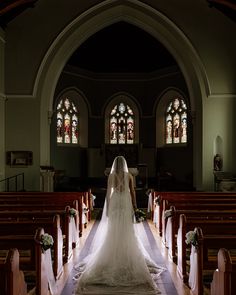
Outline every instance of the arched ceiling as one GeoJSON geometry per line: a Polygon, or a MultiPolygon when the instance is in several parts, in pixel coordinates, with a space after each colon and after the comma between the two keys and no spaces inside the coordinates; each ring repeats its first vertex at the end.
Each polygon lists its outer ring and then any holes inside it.
{"type": "MultiPolygon", "coordinates": [[[[122,73],[135,72],[148,73],[177,65],[175,60],[162,44],[150,35],[137,27],[127,23],[121,22],[112,25],[98,32],[86,40],[74,53],[68,61],[68,64],[93,72],[115,73],[124,72],[122,73]]],[[[34,8],[39,0],[0,0],[0,25],[4,30],[7,26],[7,24],[28,8],[34,8]]],[[[235,21],[236,19],[236,0],[206,0],[213,9],[217,9],[235,21]]]]}
{"type": "Polygon", "coordinates": [[[140,72],[147,73],[169,67],[176,66],[176,61],[162,44],[149,34],[135,26],[124,22],[118,22],[98,32],[86,40],[74,53],[69,60],[67,64],[93,72],[114,73],[140,72]]]}
{"type": "Polygon", "coordinates": [[[232,19],[234,21],[236,21],[236,0],[207,0],[208,4],[209,2],[210,7],[213,7],[219,10],[228,17],[232,19]]]}
{"type": "Polygon", "coordinates": [[[8,23],[20,14],[26,9],[34,7],[35,3],[39,0],[0,0],[0,26],[4,28],[6,27],[8,23]]]}
{"type": "MultiPolygon", "coordinates": [[[[4,28],[6,27],[9,22],[20,14],[25,10],[29,8],[33,8],[35,5],[39,0],[0,0],[0,26],[4,28]]],[[[214,7],[219,10],[234,21],[236,21],[236,0],[206,0],[209,4],[209,5],[214,7]]],[[[56,11],[56,6],[55,9],[56,11]]]]}

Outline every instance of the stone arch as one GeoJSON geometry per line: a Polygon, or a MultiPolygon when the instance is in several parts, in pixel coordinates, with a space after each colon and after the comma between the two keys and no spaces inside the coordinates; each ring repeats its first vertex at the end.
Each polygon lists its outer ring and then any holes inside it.
{"type": "Polygon", "coordinates": [[[194,128],[194,137],[193,139],[196,143],[196,152],[194,152],[194,166],[196,187],[200,187],[202,183],[202,101],[209,93],[209,87],[205,71],[200,59],[193,46],[181,30],[170,20],[158,11],[147,5],[136,0],[121,1],[117,0],[111,1],[107,0],[102,2],[83,13],[71,22],[58,36],[52,44],[44,58],[38,72],[34,88],[35,96],[40,99],[40,165],[46,165],[50,164],[50,127],[48,123],[48,115],[52,110],[52,105],[54,93],[59,76],[64,66],[71,55],[85,40],[98,31],[116,22],[123,21],[130,23],[142,29],[160,41],[166,47],[176,60],[184,76],[189,92],[192,110],[197,115],[198,119],[197,123],[194,128]]]}

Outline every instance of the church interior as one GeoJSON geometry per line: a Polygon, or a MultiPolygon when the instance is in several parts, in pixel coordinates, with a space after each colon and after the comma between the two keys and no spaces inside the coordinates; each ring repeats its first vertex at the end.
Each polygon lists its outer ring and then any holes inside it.
{"type": "MultiPolygon", "coordinates": [[[[72,295],[73,265],[89,248],[97,227],[106,194],[107,181],[113,160],[118,154],[125,157],[134,182],[138,207],[144,210],[147,218],[142,227],[142,238],[159,263],[165,265],[168,271],[160,281],[162,294],[174,295],[233,295],[233,286],[216,289],[213,278],[213,269],[222,268],[217,263],[217,255],[214,251],[215,263],[210,272],[208,284],[204,285],[203,280],[205,274],[202,268],[196,284],[189,283],[190,271],[179,256],[186,252],[190,256],[190,247],[179,250],[174,237],[179,236],[178,226],[186,224],[185,233],[191,230],[190,223],[197,225],[193,229],[204,247],[209,243],[207,234],[212,235],[217,228],[224,236],[224,243],[218,238],[218,263],[221,255],[230,261],[230,283],[236,276],[234,266],[236,227],[234,223],[236,208],[236,142],[235,135],[236,117],[234,113],[236,94],[236,4],[234,0],[159,0],[102,0],[79,1],[33,0],[2,0],[0,6],[0,274],[6,275],[4,258],[18,253],[6,252],[6,245],[13,249],[22,247],[22,236],[14,241],[5,237],[16,234],[16,228],[26,236],[24,229],[29,219],[41,225],[42,221],[34,211],[45,210],[44,230],[49,229],[49,210],[64,213],[67,205],[74,206],[78,212],[75,222],[79,238],[68,246],[63,245],[63,263],[58,259],[61,269],[54,267],[53,281],[56,279],[57,291],[53,290],[52,284],[39,279],[32,294],[24,271],[27,288],[22,287],[22,293],[13,288],[2,295],[72,295]],[[211,227],[205,219],[213,221],[211,227]],[[195,220],[190,222],[188,214],[195,220]]],[[[60,215],[52,222],[67,223],[60,215]]],[[[202,260],[205,254],[199,245],[197,249],[202,260]]],[[[35,225],[31,224],[28,228],[35,234],[35,225]]],[[[0,278],[0,289],[6,288],[0,278]]]]}

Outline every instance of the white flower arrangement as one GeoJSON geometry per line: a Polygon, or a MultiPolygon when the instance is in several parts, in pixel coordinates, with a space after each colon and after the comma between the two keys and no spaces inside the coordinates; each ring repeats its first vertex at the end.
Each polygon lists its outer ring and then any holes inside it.
{"type": "Polygon", "coordinates": [[[70,208],[69,213],[70,216],[73,217],[77,214],[77,210],[73,208],[70,208]]]}
{"type": "Polygon", "coordinates": [[[92,194],[91,193],[92,199],[93,200],[97,199],[96,198],[96,196],[92,194]]]}
{"type": "Polygon", "coordinates": [[[89,210],[85,204],[83,202],[83,208],[82,206],[83,210],[83,213],[87,213],[89,210]]]}
{"type": "Polygon", "coordinates": [[[140,209],[136,209],[134,213],[135,215],[135,219],[137,223],[143,222],[146,218],[146,215],[144,211],[140,209]]]}
{"type": "Polygon", "coordinates": [[[155,196],[154,203],[157,205],[159,205],[161,200],[161,198],[159,194],[156,198],[155,196]]]}
{"type": "Polygon", "coordinates": [[[165,219],[166,218],[173,216],[173,212],[170,208],[169,210],[165,210],[164,215],[165,219]]]}
{"type": "Polygon", "coordinates": [[[186,244],[189,244],[187,245],[191,244],[196,247],[198,244],[197,238],[196,231],[190,231],[186,233],[186,241],[185,239],[186,244]]]}
{"type": "Polygon", "coordinates": [[[46,233],[41,236],[41,240],[40,243],[43,251],[45,251],[52,247],[54,243],[53,237],[47,233],[46,233]]]}

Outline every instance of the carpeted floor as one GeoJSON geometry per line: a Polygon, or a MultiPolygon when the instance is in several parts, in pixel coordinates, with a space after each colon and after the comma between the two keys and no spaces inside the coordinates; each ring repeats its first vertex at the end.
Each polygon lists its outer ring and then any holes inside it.
{"type": "MultiPolygon", "coordinates": [[[[145,248],[148,252],[154,261],[160,266],[165,267],[165,262],[157,246],[154,238],[150,228],[148,222],[144,222],[138,225],[138,231],[141,238],[144,243],[145,248]]],[[[170,274],[167,270],[162,273],[157,282],[159,290],[161,291],[163,295],[178,295],[178,294],[171,278],[170,274]]],[[[90,246],[97,228],[99,221],[96,221],[93,226],[89,234],[84,246],[79,255],[79,260],[83,259],[89,252],[90,246]]],[[[65,285],[61,295],[71,295],[75,287],[75,283],[73,279],[76,272],[73,269],[65,285]]]]}

